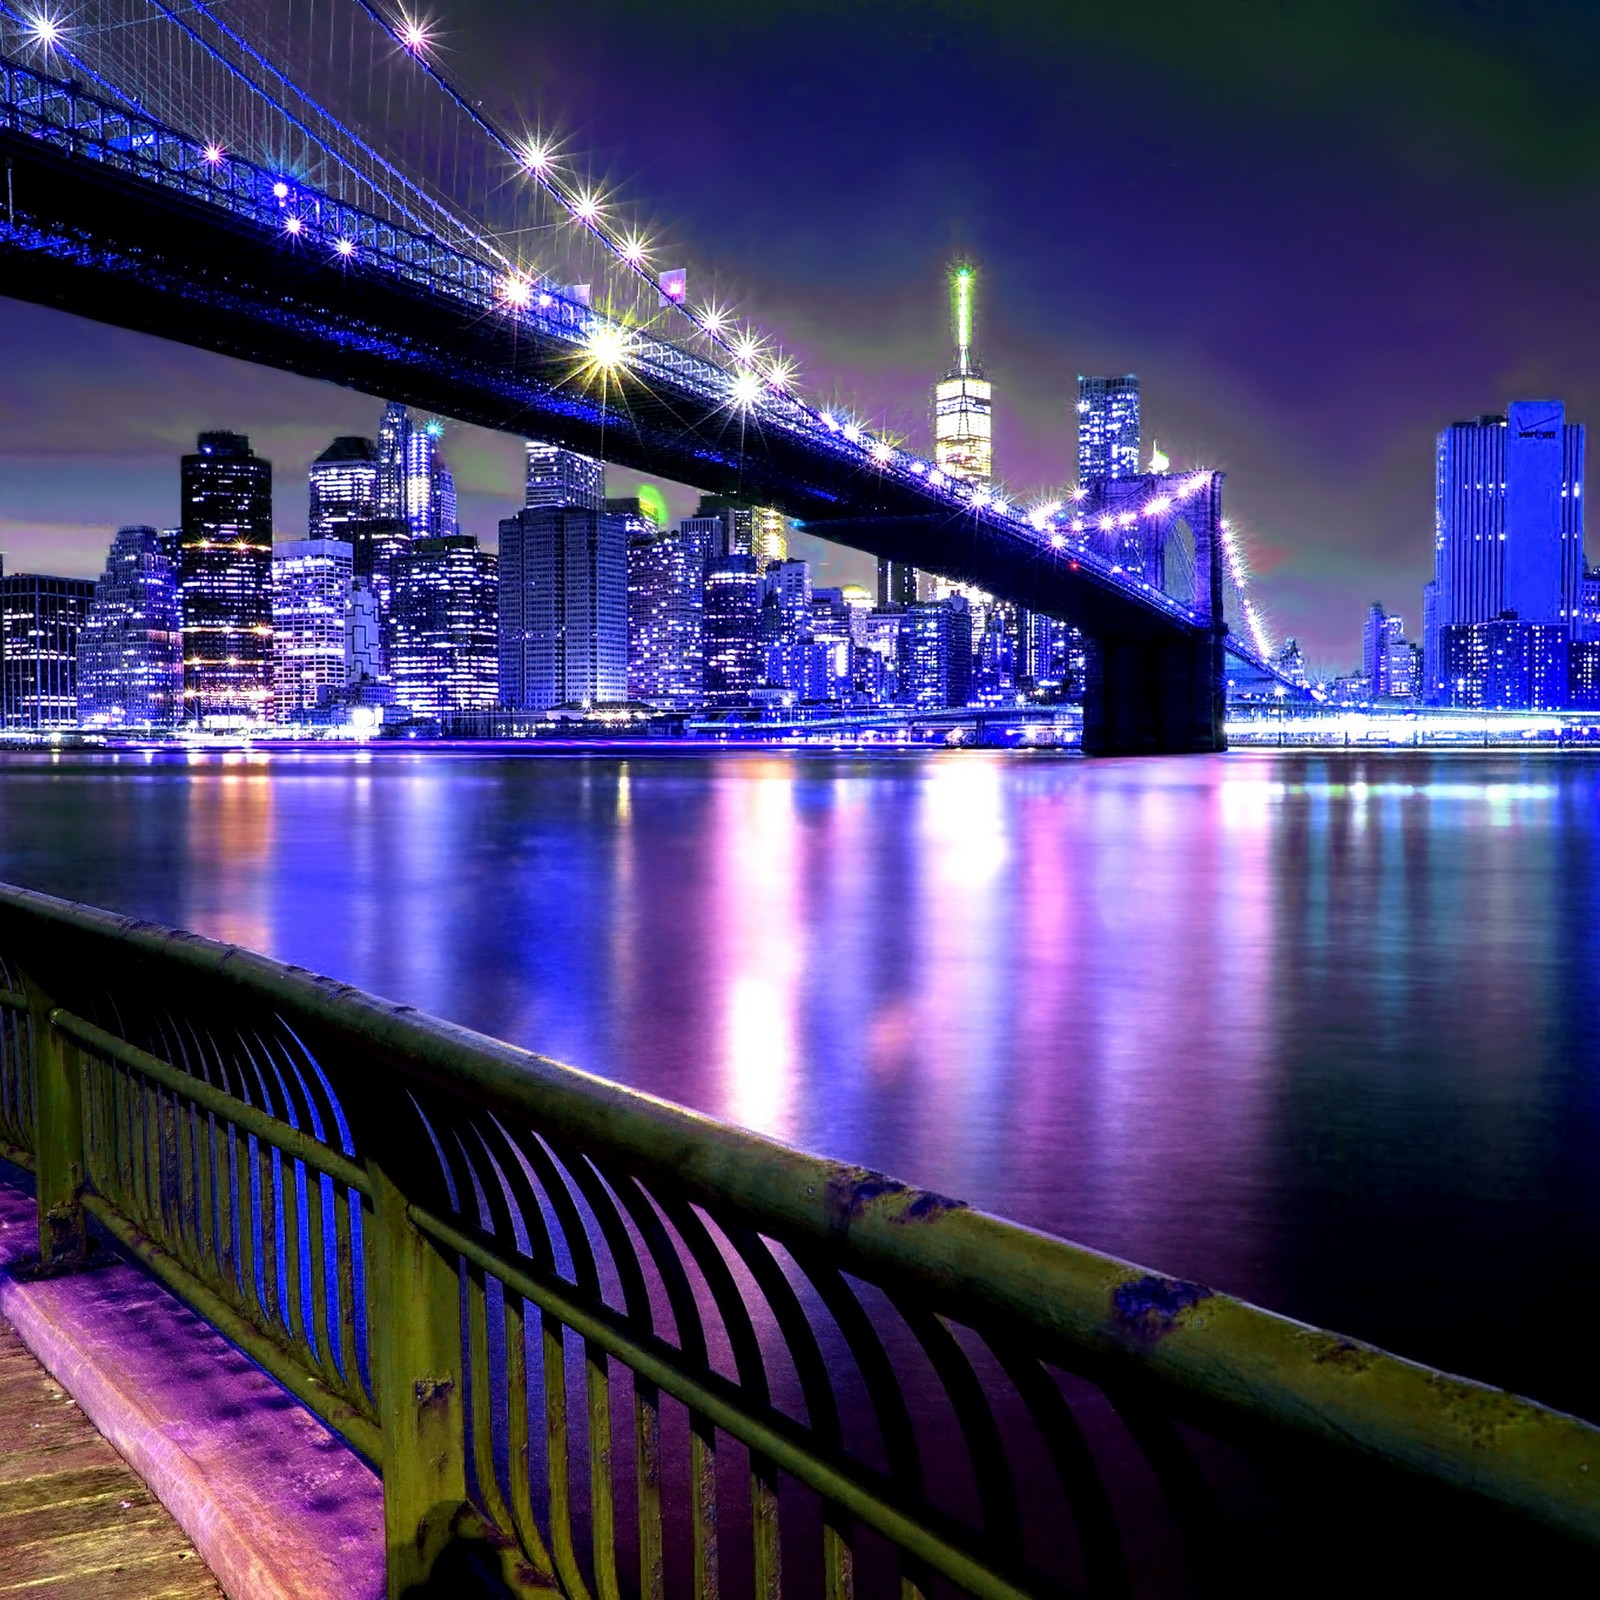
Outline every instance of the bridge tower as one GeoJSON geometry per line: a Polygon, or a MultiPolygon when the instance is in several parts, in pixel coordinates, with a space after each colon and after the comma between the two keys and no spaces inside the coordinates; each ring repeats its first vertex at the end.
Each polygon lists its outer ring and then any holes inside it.
{"type": "Polygon", "coordinates": [[[1089,483],[1074,518],[1089,528],[1091,545],[1156,588],[1167,587],[1169,555],[1185,530],[1192,544],[1193,594],[1188,598],[1199,626],[1182,632],[1116,625],[1085,628],[1087,666],[1083,705],[1082,749],[1088,755],[1172,754],[1218,752],[1226,748],[1224,646],[1222,472],[1210,472],[1178,478],[1155,474],[1089,483]]]}

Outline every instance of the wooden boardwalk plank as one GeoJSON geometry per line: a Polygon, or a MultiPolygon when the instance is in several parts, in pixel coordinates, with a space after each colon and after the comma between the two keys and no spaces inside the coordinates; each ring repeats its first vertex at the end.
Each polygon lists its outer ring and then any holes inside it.
{"type": "Polygon", "coordinates": [[[0,1319],[0,1595],[25,1595],[53,1600],[222,1600],[222,1592],[182,1531],[123,1460],[26,1349],[8,1323],[0,1319]]]}

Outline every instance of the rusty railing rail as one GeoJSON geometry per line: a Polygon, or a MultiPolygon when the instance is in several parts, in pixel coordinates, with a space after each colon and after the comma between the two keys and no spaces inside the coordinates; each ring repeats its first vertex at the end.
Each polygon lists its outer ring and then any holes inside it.
{"type": "Polygon", "coordinates": [[[0,885],[0,1153],[35,1173],[43,1266],[68,1271],[85,1260],[95,1222],[375,1464],[383,1476],[390,1595],[469,1569],[500,1592],[557,1591],[576,1600],[726,1591],[983,1595],[1106,1594],[1219,1583],[1237,1552],[1235,1503],[1268,1500],[1292,1528],[1311,1486],[1363,1484],[1367,1508],[1416,1493],[1408,1528],[1492,1524],[1586,1559],[1600,1548],[1600,1431],[1584,1421],[1024,1228],[859,1168],[821,1160],[243,949],[0,885]]]}

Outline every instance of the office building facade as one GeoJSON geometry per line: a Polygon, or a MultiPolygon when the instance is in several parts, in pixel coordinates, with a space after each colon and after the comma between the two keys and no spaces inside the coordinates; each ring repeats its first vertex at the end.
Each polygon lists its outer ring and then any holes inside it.
{"type": "Polygon", "coordinates": [[[501,597],[499,651],[502,702],[512,709],[545,710],[560,706],[617,703],[628,698],[628,551],[630,535],[643,536],[653,525],[634,502],[594,503],[588,457],[562,462],[560,453],[539,456],[541,502],[499,523],[501,597]],[[564,491],[578,494],[584,503],[562,506],[549,498],[564,491]]]}
{"type": "Polygon", "coordinates": [[[1527,623],[1509,612],[1493,621],[1441,627],[1440,645],[1444,703],[1458,707],[1483,710],[1556,710],[1567,706],[1571,641],[1569,628],[1562,624],[1527,623]]]}
{"type": "Polygon", "coordinates": [[[273,554],[273,701],[275,722],[292,724],[306,721],[313,710],[339,699],[349,679],[348,639],[353,577],[353,552],[350,543],[326,537],[277,544],[273,554]]]}
{"type": "Polygon", "coordinates": [[[8,730],[45,731],[71,727],[77,719],[77,652],[95,588],[94,581],[35,574],[16,574],[0,578],[0,726],[8,730]]]}
{"type": "Polygon", "coordinates": [[[525,445],[525,508],[602,509],[605,496],[604,465],[598,460],[559,446],[537,441],[527,441],[525,445]]]}
{"type": "Polygon", "coordinates": [[[1435,571],[1424,630],[1425,674],[1432,695],[1453,699],[1466,643],[1456,634],[1447,663],[1444,631],[1498,622],[1508,612],[1524,627],[1561,628],[1570,636],[1581,627],[1581,591],[1584,571],[1583,526],[1584,427],[1566,422],[1561,401],[1512,402],[1504,416],[1488,415],[1449,426],[1439,434],[1436,450],[1435,571]]]}
{"type": "Polygon", "coordinates": [[[229,728],[267,721],[270,709],[272,662],[272,464],[256,456],[244,435],[219,431],[200,434],[196,452],[181,458],[182,522],[180,540],[180,583],[182,596],[185,718],[202,726],[229,728]]]}
{"type": "Polygon", "coordinates": [[[108,553],[106,567],[94,588],[77,644],[76,688],[78,720],[83,727],[168,729],[181,721],[183,702],[183,645],[178,577],[157,530],[143,525],[119,528],[108,553]]]}
{"type": "Polygon", "coordinates": [[[379,463],[377,446],[372,440],[357,436],[342,436],[335,439],[313,462],[308,472],[309,486],[308,538],[353,542],[352,531],[356,526],[369,524],[379,517],[379,463]]]}
{"type": "Polygon", "coordinates": [[[765,656],[761,634],[763,582],[752,554],[734,553],[712,558],[706,568],[703,623],[705,665],[704,694],[707,705],[725,707],[747,705],[765,674],[765,656]]]}
{"type": "Polygon", "coordinates": [[[1128,477],[1138,475],[1141,438],[1139,378],[1133,374],[1118,376],[1078,376],[1077,422],[1078,426],[1078,476],[1080,482],[1128,477]]]}
{"type": "Polygon", "coordinates": [[[965,706],[969,701],[972,684],[972,645],[970,608],[964,596],[954,594],[942,600],[920,603],[907,609],[899,641],[900,660],[899,693],[904,703],[923,708],[965,706]]]}
{"type": "Polygon", "coordinates": [[[628,698],[670,708],[689,708],[699,703],[704,686],[704,652],[703,627],[706,554],[704,537],[690,531],[687,522],[675,532],[663,534],[642,531],[630,537],[628,551],[628,698]]]}
{"type": "Polygon", "coordinates": [[[475,536],[459,535],[411,541],[394,558],[389,633],[390,672],[396,702],[420,717],[438,718],[492,709],[499,703],[498,642],[498,587],[496,555],[482,550],[475,536]]]}

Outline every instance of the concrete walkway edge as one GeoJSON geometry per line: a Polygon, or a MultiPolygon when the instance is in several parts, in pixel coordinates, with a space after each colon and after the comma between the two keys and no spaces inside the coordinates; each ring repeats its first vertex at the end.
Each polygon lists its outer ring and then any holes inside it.
{"type": "Polygon", "coordinates": [[[36,1282],[19,1282],[8,1269],[38,1249],[32,1198],[0,1180],[0,1310],[30,1350],[176,1519],[231,1600],[384,1600],[384,1566],[381,1481],[362,1460],[229,1342],[136,1266],[121,1260],[85,1273],[36,1282]]]}

